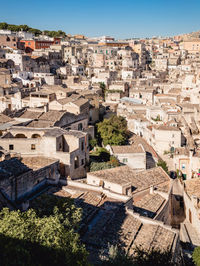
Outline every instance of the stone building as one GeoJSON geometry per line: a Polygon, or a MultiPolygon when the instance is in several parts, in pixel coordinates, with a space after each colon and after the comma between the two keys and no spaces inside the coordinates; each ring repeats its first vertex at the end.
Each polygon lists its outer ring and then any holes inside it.
{"type": "Polygon", "coordinates": [[[20,160],[16,158],[11,158],[11,159],[0,162],[0,190],[3,195],[9,200],[16,203],[23,202],[24,199],[31,193],[37,192],[42,186],[46,185],[48,181],[57,184],[60,177],[59,170],[59,160],[51,159],[43,157],[29,157],[27,158],[21,158],[20,160]]]}
{"type": "Polygon", "coordinates": [[[14,49],[22,48],[22,46],[20,42],[20,38],[13,35],[7,35],[1,34],[0,37],[0,47],[8,47],[14,49]]]}
{"type": "Polygon", "coordinates": [[[181,225],[181,227],[180,234],[183,241],[186,242],[191,243],[194,247],[199,246],[200,246],[200,178],[198,177],[193,179],[184,181],[183,186],[183,195],[185,210],[186,219],[185,220],[181,225]]]}
{"type": "Polygon", "coordinates": [[[60,172],[62,177],[65,178],[69,177],[73,179],[84,177],[86,173],[85,167],[87,162],[89,158],[89,152],[88,137],[87,133],[82,132],[73,130],[68,131],[57,127],[51,128],[41,129],[43,128],[12,127],[9,131],[0,138],[0,146],[11,153],[13,155],[17,154],[23,156],[42,156],[56,159],[60,161],[60,172]]]}
{"type": "Polygon", "coordinates": [[[162,154],[165,152],[175,151],[173,150],[176,148],[180,148],[182,144],[182,135],[181,130],[177,127],[162,125],[158,126],[148,126],[144,134],[144,136],[148,143],[153,146],[153,148],[159,153],[157,154],[162,154]]]}
{"type": "Polygon", "coordinates": [[[129,166],[130,168],[135,169],[142,169],[142,170],[146,169],[146,153],[142,145],[140,143],[139,145],[135,145],[117,146],[111,146],[109,145],[105,147],[110,151],[110,154],[115,156],[119,161],[119,162],[129,166]]]}

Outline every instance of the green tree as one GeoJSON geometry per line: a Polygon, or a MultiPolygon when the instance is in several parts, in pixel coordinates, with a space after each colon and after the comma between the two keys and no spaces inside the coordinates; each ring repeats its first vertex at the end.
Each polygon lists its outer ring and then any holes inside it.
{"type": "Polygon", "coordinates": [[[4,22],[1,22],[0,25],[0,29],[7,29],[8,28],[8,24],[4,22]]]}
{"type": "Polygon", "coordinates": [[[54,200],[48,197],[42,199],[40,203],[37,202],[37,210],[31,209],[25,212],[15,211],[10,211],[5,207],[0,213],[0,265],[88,265],[87,258],[87,253],[84,246],[80,242],[78,233],[76,231],[81,215],[81,211],[75,207],[72,201],[63,201],[58,199],[54,200]],[[47,208],[45,208],[45,203],[47,203],[47,208]]]}
{"type": "Polygon", "coordinates": [[[194,250],[193,254],[192,255],[193,263],[194,261],[195,265],[200,266],[200,247],[196,247],[194,250]]]}
{"type": "Polygon", "coordinates": [[[92,162],[90,165],[90,172],[92,172],[102,170],[113,168],[116,167],[109,162],[92,162]]]}
{"type": "Polygon", "coordinates": [[[118,160],[115,156],[110,156],[110,162],[112,166],[116,167],[120,165],[119,161],[118,160]]]}
{"type": "Polygon", "coordinates": [[[42,32],[42,31],[37,29],[31,28],[29,28],[28,32],[35,34],[37,36],[43,33],[42,32]]]}
{"type": "Polygon", "coordinates": [[[11,24],[8,24],[8,25],[7,29],[15,32],[18,31],[20,31],[20,26],[11,24]]]}
{"type": "Polygon", "coordinates": [[[126,144],[128,136],[127,127],[127,123],[124,117],[114,115],[108,119],[105,119],[101,122],[97,124],[97,130],[100,135],[104,145],[109,145],[107,144],[114,145],[122,145],[126,144]]]}
{"type": "Polygon", "coordinates": [[[19,25],[19,28],[26,32],[28,32],[29,28],[30,30],[29,26],[25,25],[19,25]]]}
{"type": "Polygon", "coordinates": [[[110,160],[110,153],[105,148],[101,147],[96,147],[96,148],[90,155],[91,160],[99,162],[106,162],[110,160]]]}
{"type": "Polygon", "coordinates": [[[160,159],[159,158],[157,165],[158,166],[162,167],[165,172],[168,173],[168,167],[166,162],[160,159]]]}
{"type": "Polygon", "coordinates": [[[102,95],[104,100],[105,100],[106,86],[104,82],[100,82],[99,84],[101,89],[102,89],[102,95]]]}
{"type": "Polygon", "coordinates": [[[66,35],[66,33],[61,30],[58,30],[58,36],[61,37],[65,37],[66,35]]]}
{"type": "Polygon", "coordinates": [[[89,143],[92,149],[93,148],[96,146],[97,146],[98,143],[96,138],[92,139],[90,139],[89,143]]]}

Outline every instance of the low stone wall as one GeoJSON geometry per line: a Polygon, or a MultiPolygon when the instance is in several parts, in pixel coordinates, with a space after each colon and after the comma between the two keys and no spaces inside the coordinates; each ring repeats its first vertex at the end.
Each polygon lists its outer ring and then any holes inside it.
{"type": "MultiPolygon", "coordinates": [[[[132,197],[127,196],[114,193],[108,190],[101,187],[89,185],[84,183],[79,182],[70,180],[64,181],[65,180],[61,180],[60,183],[64,185],[72,186],[76,188],[88,190],[103,193],[108,197],[123,201],[123,202],[127,202],[133,199],[132,198],[132,197]]],[[[62,188],[65,190],[65,187],[62,188]]]]}

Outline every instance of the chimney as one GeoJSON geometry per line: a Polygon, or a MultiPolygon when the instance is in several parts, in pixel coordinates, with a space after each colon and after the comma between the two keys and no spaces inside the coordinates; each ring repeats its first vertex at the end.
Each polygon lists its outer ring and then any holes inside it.
{"type": "Polygon", "coordinates": [[[44,104],[44,111],[45,113],[49,111],[49,105],[48,102],[45,106],[44,104]]]}
{"type": "Polygon", "coordinates": [[[152,184],[150,187],[150,194],[153,194],[154,192],[154,186],[152,184]]]}

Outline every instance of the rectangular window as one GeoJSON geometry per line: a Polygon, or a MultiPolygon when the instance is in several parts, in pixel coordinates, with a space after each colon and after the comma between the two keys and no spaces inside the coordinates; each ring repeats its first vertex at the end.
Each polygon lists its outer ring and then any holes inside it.
{"type": "Polygon", "coordinates": [[[84,149],[84,142],[82,142],[81,147],[82,152],[84,149]]]}
{"type": "Polygon", "coordinates": [[[9,146],[9,150],[14,150],[14,145],[10,144],[9,146]]]}
{"type": "Polygon", "coordinates": [[[31,144],[31,150],[35,150],[36,148],[35,144],[31,144]]]}
{"type": "Polygon", "coordinates": [[[81,160],[81,165],[84,165],[84,159],[81,160]]]}
{"type": "Polygon", "coordinates": [[[123,158],[123,163],[127,163],[128,161],[128,159],[127,158],[123,158]]]}

